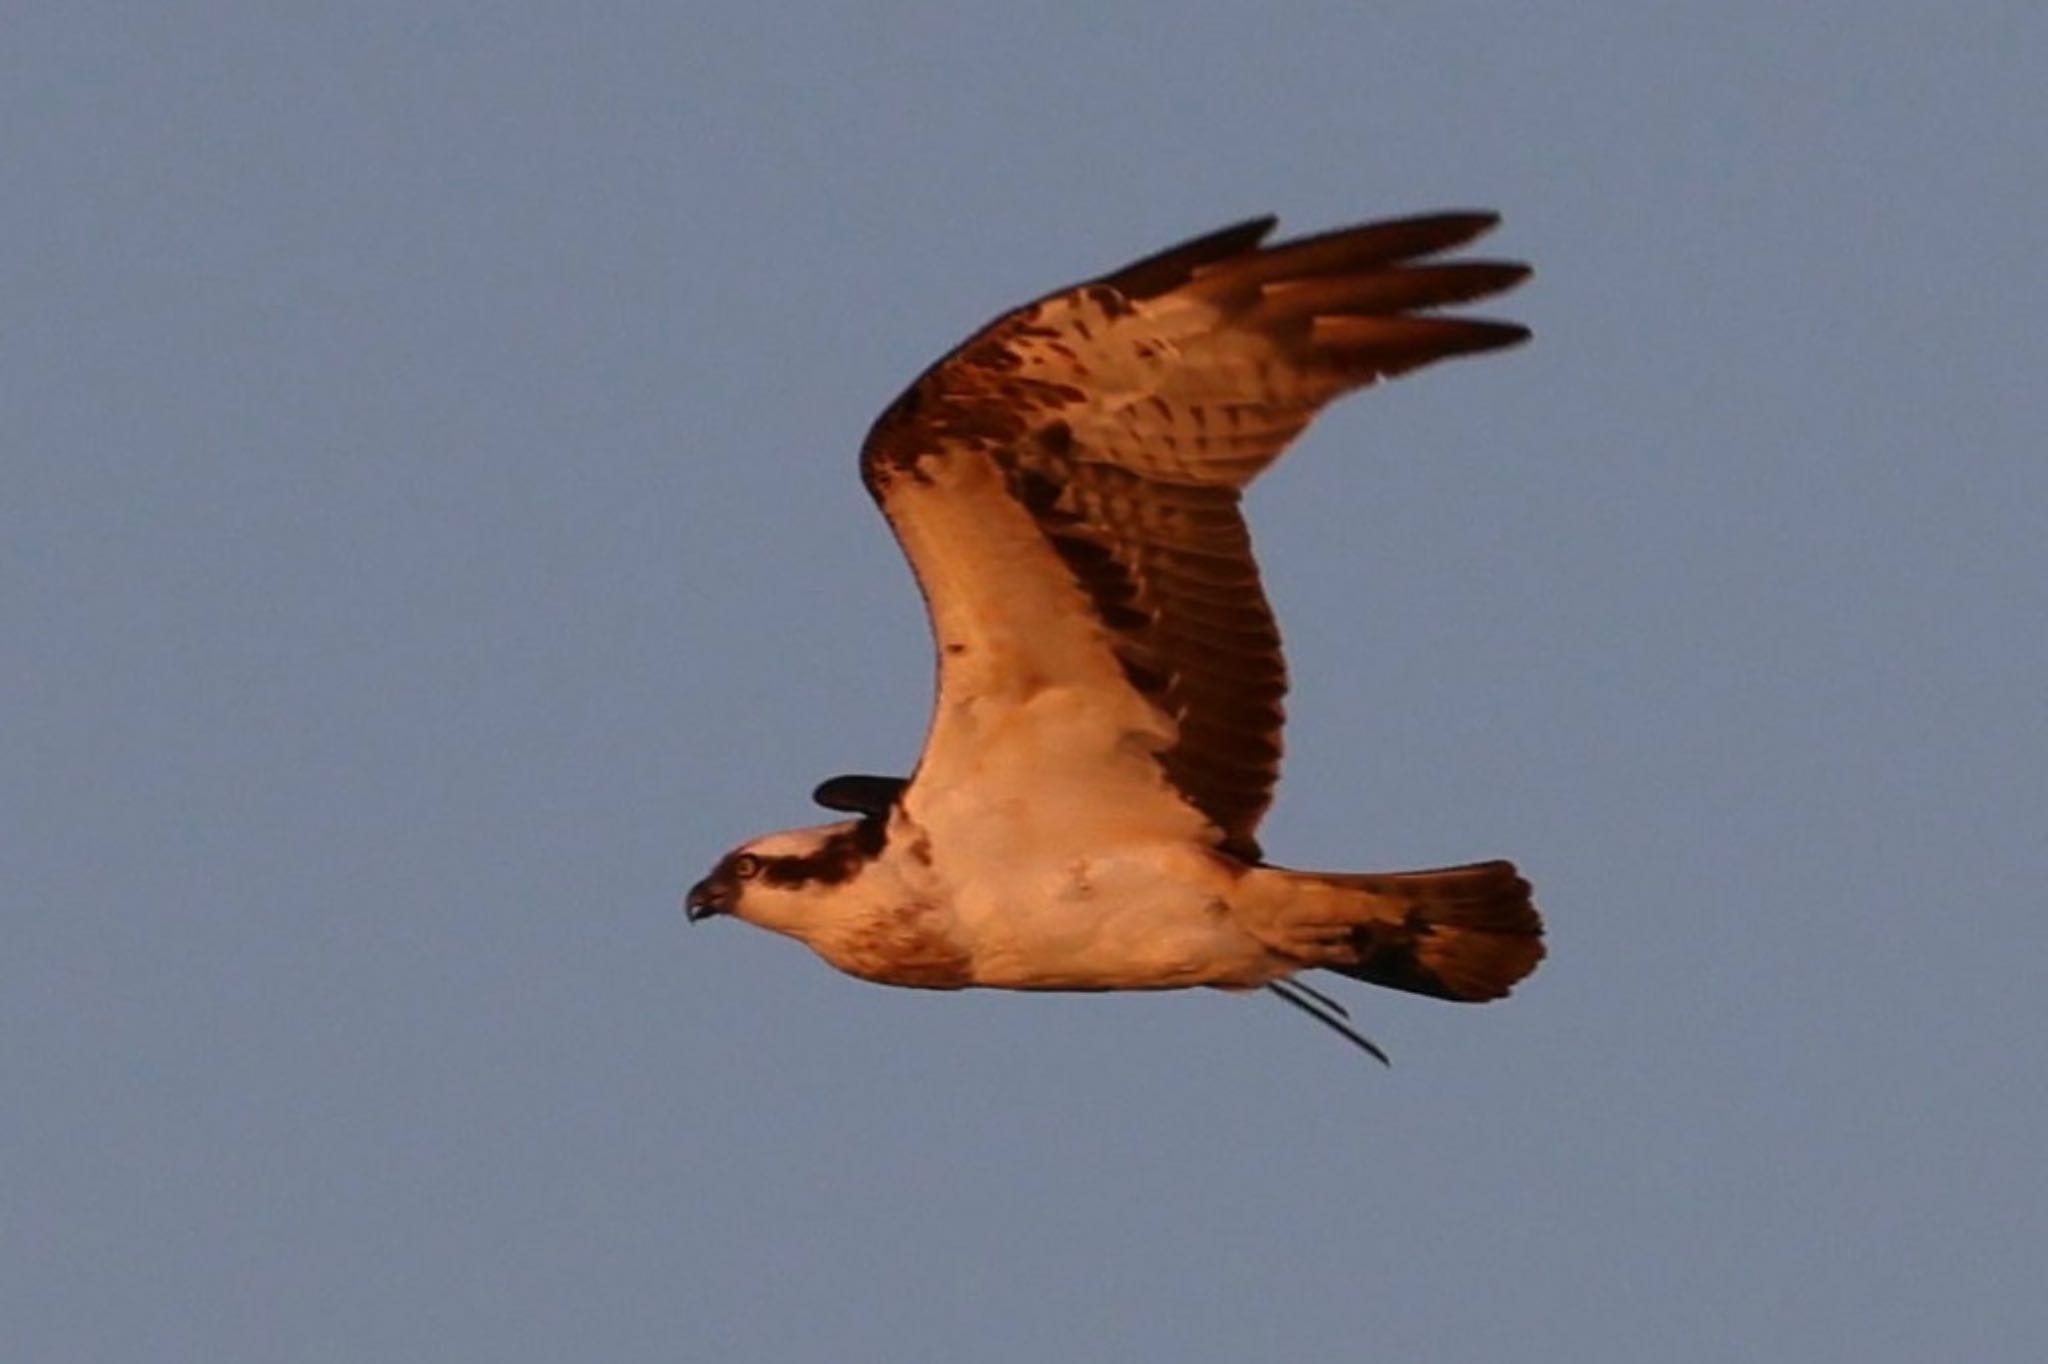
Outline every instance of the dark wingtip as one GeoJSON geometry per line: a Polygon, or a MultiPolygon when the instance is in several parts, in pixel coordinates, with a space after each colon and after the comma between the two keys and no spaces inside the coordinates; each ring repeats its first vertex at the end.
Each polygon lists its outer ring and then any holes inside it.
{"type": "Polygon", "coordinates": [[[1437,211],[1389,221],[1385,227],[1409,231],[1428,239],[1429,244],[1423,249],[1431,253],[1466,244],[1495,230],[1502,223],[1502,215],[1496,211],[1481,209],[1455,209],[1437,211]]]}
{"type": "Polygon", "coordinates": [[[1525,325],[1484,318],[1459,318],[1459,322],[1469,331],[1469,343],[1461,348],[1462,354],[1510,347],[1527,342],[1532,336],[1532,330],[1525,325]]]}
{"type": "Polygon", "coordinates": [[[1277,216],[1267,213],[1168,247],[1125,266],[1099,280],[1132,299],[1146,299],[1165,293],[1187,282],[1199,267],[1252,250],[1278,225],[1277,216]]]}

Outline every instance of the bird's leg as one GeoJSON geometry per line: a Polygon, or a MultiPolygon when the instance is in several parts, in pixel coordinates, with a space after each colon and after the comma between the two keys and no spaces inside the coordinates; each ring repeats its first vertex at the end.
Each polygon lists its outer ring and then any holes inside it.
{"type": "Polygon", "coordinates": [[[1265,987],[1288,1004],[1335,1031],[1385,1065],[1391,1066],[1390,1059],[1383,1050],[1344,1021],[1348,1016],[1343,1009],[1318,991],[1294,981],[1273,981],[1265,987]],[[1319,1008],[1316,1001],[1328,1006],[1334,1013],[1319,1008]]]}

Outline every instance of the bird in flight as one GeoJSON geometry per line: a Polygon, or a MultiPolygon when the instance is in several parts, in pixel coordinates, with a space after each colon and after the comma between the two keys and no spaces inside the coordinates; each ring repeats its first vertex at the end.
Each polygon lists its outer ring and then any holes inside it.
{"type": "Polygon", "coordinates": [[[686,896],[690,920],[726,915],[799,939],[838,970],[891,986],[1069,991],[1265,987],[1385,1061],[1336,1001],[1299,979],[1310,968],[1440,999],[1479,1002],[1504,996],[1545,954],[1530,887],[1505,860],[1399,873],[1301,871],[1267,863],[1255,835],[1279,776],[1286,668],[1241,511],[1241,493],[1332,400],[1441,359],[1511,346],[1529,335],[1521,326],[1438,311],[1510,289],[1529,274],[1522,263],[1440,256],[1494,227],[1494,214],[1458,212],[1386,221],[1265,246],[1276,219],[1267,216],[1200,237],[1000,316],[926,371],[877,419],[861,450],[861,477],[895,532],[925,597],[938,655],[935,713],[912,777],[836,776],[815,789],[815,802],[850,819],[759,836],[726,854],[686,896]]]}

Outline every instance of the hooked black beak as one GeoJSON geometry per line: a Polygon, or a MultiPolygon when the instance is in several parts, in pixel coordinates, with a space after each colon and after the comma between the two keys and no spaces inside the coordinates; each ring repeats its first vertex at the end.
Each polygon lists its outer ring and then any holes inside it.
{"type": "Polygon", "coordinates": [[[724,885],[714,876],[699,881],[688,891],[685,902],[686,918],[692,923],[717,915],[729,913],[731,908],[724,902],[724,885]]]}

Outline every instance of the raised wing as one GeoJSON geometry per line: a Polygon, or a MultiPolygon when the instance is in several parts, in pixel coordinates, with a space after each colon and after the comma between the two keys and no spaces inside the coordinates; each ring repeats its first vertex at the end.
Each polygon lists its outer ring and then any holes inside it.
{"type": "Polygon", "coordinates": [[[1509,289],[1529,273],[1524,265],[1492,261],[1424,262],[1492,228],[1493,214],[1452,213],[1368,225],[1262,248],[1275,220],[1266,217],[1202,237],[1000,317],[923,374],[877,421],[862,451],[862,476],[901,540],[928,603],[939,650],[938,703],[918,777],[988,780],[991,764],[1031,752],[1030,781],[1120,799],[1169,786],[1219,846],[1250,861],[1279,770],[1286,668],[1239,507],[1240,493],[1334,397],[1446,357],[1512,345],[1528,335],[1520,326],[1428,312],[1509,289]]]}

